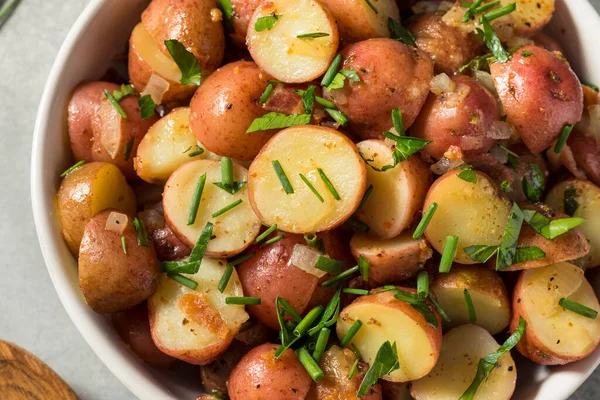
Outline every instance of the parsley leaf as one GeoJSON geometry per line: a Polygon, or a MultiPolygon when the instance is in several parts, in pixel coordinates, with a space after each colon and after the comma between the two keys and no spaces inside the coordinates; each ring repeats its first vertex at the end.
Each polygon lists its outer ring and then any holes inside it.
{"type": "Polygon", "coordinates": [[[399,368],[399,364],[396,343],[392,345],[389,341],[385,341],[379,349],[375,358],[371,364],[361,383],[357,393],[357,397],[364,397],[368,392],[371,387],[375,385],[380,378],[391,373],[399,368]]]}
{"type": "Polygon", "coordinates": [[[461,171],[458,175],[459,178],[465,181],[472,183],[476,183],[478,182],[476,173],[473,171],[472,166],[468,165],[464,165],[461,171]]]}
{"type": "Polygon", "coordinates": [[[273,12],[270,15],[258,18],[255,23],[255,31],[259,32],[267,30],[271,30],[282,16],[283,15],[278,15],[273,12]]]}
{"type": "Polygon", "coordinates": [[[129,85],[122,84],[121,86],[121,90],[114,90],[112,95],[117,102],[121,101],[124,98],[130,95],[131,95],[135,94],[135,90],[133,86],[134,85],[129,84],[129,85]]]}
{"type": "Polygon", "coordinates": [[[523,178],[522,183],[523,190],[528,200],[534,203],[540,202],[545,189],[545,180],[544,175],[542,171],[539,166],[535,163],[529,163],[530,172],[530,176],[531,182],[525,177],[523,178]]]}
{"type": "Polygon", "coordinates": [[[154,116],[155,112],[156,105],[151,96],[148,94],[143,96],[138,99],[138,105],[140,109],[142,120],[146,120],[154,116]]]}
{"type": "Polygon", "coordinates": [[[274,112],[270,112],[255,119],[245,133],[249,133],[273,129],[279,129],[299,125],[310,124],[311,114],[296,114],[290,115],[274,112]]]}
{"type": "Polygon", "coordinates": [[[499,63],[506,63],[509,59],[510,54],[504,49],[500,40],[491,26],[488,20],[485,16],[481,16],[481,23],[484,29],[476,28],[478,33],[494,56],[499,63]]]}
{"type": "Polygon", "coordinates": [[[503,180],[500,186],[500,187],[503,192],[507,192],[509,191],[511,187],[511,183],[509,181],[505,180],[503,180]]]}
{"type": "Polygon", "coordinates": [[[501,243],[498,250],[498,255],[496,261],[496,270],[500,270],[516,263],[517,255],[517,245],[518,239],[524,218],[523,213],[517,204],[515,203],[512,207],[501,243]]]}
{"type": "Polygon", "coordinates": [[[467,247],[463,249],[468,256],[474,261],[478,263],[484,263],[488,261],[497,251],[499,246],[476,245],[472,245],[467,247]]]}
{"type": "Polygon", "coordinates": [[[564,194],[564,207],[565,213],[572,217],[575,213],[579,207],[579,204],[577,200],[577,190],[572,184],[565,189],[564,194]]]}
{"type": "Polygon", "coordinates": [[[173,39],[167,40],[164,43],[171,56],[179,68],[182,74],[180,82],[183,85],[193,84],[199,86],[202,80],[202,76],[199,62],[193,53],[189,52],[181,42],[173,39]]]}
{"type": "Polygon", "coordinates": [[[354,82],[360,82],[360,78],[356,70],[347,70],[343,69],[338,72],[343,75],[347,78],[354,82]]]}
{"type": "Polygon", "coordinates": [[[312,114],[313,108],[313,104],[315,100],[315,91],[316,87],[313,85],[309,85],[309,86],[306,91],[303,92],[302,97],[302,101],[305,113],[308,114],[312,114]]]}
{"type": "Polygon", "coordinates": [[[226,32],[233,33],[234,31],[232,23],[234,12],[231,0],[219,0],[219,7],[223,13],[224,19],[224,24],[226,32]]]}
{"type": "Polygon", "coordinates": [[[524,210],[523,213],[525,221],[538,233],[542,235],[545,238],[551,240],[566,233],[585,222],[585,219],[578,217],[562,218],[551,220],[538,212],[533,210],[524,210]]]}
{"type": "Polygon", "coordinates": [[[399,41],[407,45],[411,46],[415,46],[416,37],[408,30],[399,22],[390,17],[388,20],[388,27],[391,33],[391,38],[399,41]]]}
{"type": "Polygon", "coordinates": [[[244,187],[247,183],[246,181],[241,181],[237,182],[233,182],[233,184],[228,186],[228,187],[224,186],[222,182],[213,182],[214,185],[222,189],[231,194],[235,194],[236,193],[244,187]]]}
{"type": "Polygon", "coordinates": [[[516,259],[516,264],[523,262],[533,260],[542,259],[546,257],[546,253],[543,250],[536,246],[526,246],[524,247],[517,248],[516,259]]]}
{"type": "Polygon", "coordinates": [[[347,77],[340,72],[337,72],[334,77],[330,84],[326,87],[326,91],[328,92],[334,89],[340,89],[344,87],[344,83],[346,78],[347,77]]]}

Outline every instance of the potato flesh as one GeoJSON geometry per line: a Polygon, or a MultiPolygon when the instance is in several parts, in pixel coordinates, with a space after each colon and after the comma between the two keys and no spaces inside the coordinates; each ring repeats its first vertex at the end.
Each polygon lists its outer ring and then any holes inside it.
{"type": "Polygon", "coordinates": [[[400,309],[376,303],[367,303],[350,306],[340,314],[337,324],[337,337],[342,338],[356,320],[362,321],[363,325],[351,341],[359,350],[365,362],[372,364],[380,347],[385,341],[396,342],[397,346],[400,368],[383,378],[393,382],[405,382],[419,378],[428,373],[435,363],[435,353],[428,335],[418,323],[400,309]]]}
{"type": "Polygon", "coordinates": [[[346,137],[331,129],[320,127],[301,126],[286,129],[274,136],[252,163],[249,170],[250,180],[248,185],[254,209],[266,225],[277,224],[279,229],[294,233],[310,233],[331,229],[350,217],[362,198],[365,188],[365,166],[355,147],[346,137]],[[286,194],[272,164],[275,160],[279,161],[294,191],[291,195],[286,194]],[[341,200],[336,200],[326,186],[317,171],[318,167],[322,169],[338,193],[341,200]],[[299,174],[304,174],[325,201],[321,202],[301,179],[299,174]]]}
{"type": "Polygon", "coordinates": [[[358,0],[362,8],[361,12],[365,14],[369,22],[374,31],[377,33],[378,37],[388,37],[390,33],[388,26],[388,18],[394,18],[398,13],[398,8],[393,0],[370,0],[372,4],[378,12],[376,12],[372,9],[365,0],[358,0]]]}
{"type": "MultiPolygon", "coordinates": [[[[515,22],[514,26],[516,33],[532,33],[541,29],[551,18],[555,8],[555,0],[516,0],[517,6],[515,11],[511,14],[514,22],[515,22]]],[[[501,0],[501,5],[504,6],[515,2],[515,0],[501,0]]]]}
{"type": "Polygon", "coordinates": [[[235,269],[224,292],[220,293],[217,288],[218,283],[227,265],[226,261],[211,259],[205,257],[197,274],[182,274],[197,282],[198,286],[195,291],[180,284],[163,274],[157,291],[149,300],[150,305],[155,311],[152,327],[154,340],[163,348],[173,351],[182,350],[202,349],[215,343],[222,339],[210,329],[194,320],[188,318],[177,303],[184,295],[197,293],[201,294],[210,306],[219,313],[222,319],[226,324],[231,336],[237,334],[242,324],[250,318],[242,305],[226,305],[225,298],[232,296],[243,296],[242,287],[235,269]]]}
{"type": "MultiPolygon", "coordinates": [[[[442,347],[439,359],[435,367],[427,376],[411,383],[411,393],[416,400],[456,400],[464,393],[475,377],[480,359],[496,351],[500,346],[486,330],[478,326],[472,325],[464,325],[453,329],[443,336],[442,347]]],[[[510,352],[501,357],[497,365],[490,374],[487,380],[484,380],[474,396],[474,400],[509,400],[515,388],[516,378],[516,368],[510,352]]]]}
{"type": "MultiPolygon", "coordinates": [[[[249,246],[260,231],[260,221],[253,211],[248,200],[247,185],[233,195],[213,184],[222,180],[220,163],[212,160],[197,160],[185,164],[172,174],[165,187],[163,195],[163,206],[166,220],[177,236],[189,246],[194,246],[201,232],[209,221],[213,223],[213,238],[207,246],[207,254],[213,256],[231,256],[239,253],[249,246]],[[195,222],[191,225],[187,225],[191,202],[198,180],[205,173],[207,177],[195,222]],[[240,199],[242,203],[214,219],[212,214],[240,199]]],[[[234,164],[234,181],[247,181],[247,171],[241,166],[234,164]]]]}
{"type": "Polygon", "coordinates": [[[590,319],[559,306],[558,302],[562,296],[600,312],[600,306],[592,288],[581,272],[581,281],[571,285],[566,285],[567,279],[561,279],[562,284],[555,284],[562,274],[581,269],[569,263],[558,263],[551,266],[523,271],[522,284],[523,290],[520,297],[528,327],[534,333],[544,346],[563,357],[580,356],[587,353],[596,346],[600,338],[600,319],[590,319]],[[538,288],[547,290],[536,290],[531,288],[538,288]]]}
{"type": "Polygon", "coordinates": [[[147,63],[154,72],[164,78],[174,82],[179,82],[181,79],[181,71],[173,59],[162,52],[142,23],[139,23],[133,30],[131,38],[131,45],[136,51],[140,58],[147,63]]]}
{"type": "Polygon", "coordinates": [[[465,252],[464,248],[473,245],[482,245],[495,246],[500,244],[508,218],[510,210],[510,203],[505,199],[501,197],[487,176],[477,171],[477,183],[468,182],[459,178],[457,171],[452,171],[439,178],[430,189],[423,207],[425,211],[434,201],[439,205],[424,234],[430,243],[439,253],[443,252],[444,245],[447,235],[458,235],[458,247],[454,261],[463,264],[475,264],[465,252]]]}
{"type": "Polygon", "coordinates": [[[546,199],[546,203],[556,210],[564,212],[564,192],[570,186],[574,186],[577,192],[576,200],[579,205],[573,216],[585,218],[586,222],[577,228],[586,236],[590,246],[590,252],[584,258],[586,268],[600,266],[600,188],[589,181],[579,180],[567,180],[553,187],[550,191],[546,199]]]}
{"type": "Polygon", "coordinates": [[[248,48],[253,58],[260,67],[277,79],[291,83],[307,82],[323,74],[327,69],[337,50],[338,40],[337,28],[328,14],[319,3],[313,0],[277,0],[267,4],[256,11],[250,22],[247,37],[248,48]],[[254,28],[257,18],[268,16],[273,13],[278,15],[279,19],[272,29],[258,32],[254,28]],[[311,39],[299,39],[298,35],[317,32],[329,34],[328,36],[311,39]]]}
{"type": "Polygon", "coordinates": [[[140,143],[134,163],[137,175],[148,183],[158,183],[165,182],[174,171],[186,162],[206,157],[206,151],[199,155],[193,157],[189,156],[198,150],[196,138],[189,126],[189,107],[174,110],[152,126],[140,143]]]}

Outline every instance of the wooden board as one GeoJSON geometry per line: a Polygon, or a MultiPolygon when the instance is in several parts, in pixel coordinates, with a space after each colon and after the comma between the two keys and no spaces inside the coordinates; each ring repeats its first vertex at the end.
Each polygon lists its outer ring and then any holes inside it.
{"type": "Polygon", "coordinates": [[[77,395],[71,389],[56,373],[40,360],[32,354],[25,350],[13,344],[0,340],[0,400],[74,400],[78,399],[77,395]]]}

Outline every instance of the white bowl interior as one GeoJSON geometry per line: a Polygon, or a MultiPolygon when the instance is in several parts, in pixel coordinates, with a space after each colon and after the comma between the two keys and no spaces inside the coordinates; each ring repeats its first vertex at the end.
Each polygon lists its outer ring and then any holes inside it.
{"type": "MultiPolygon", "coordinates": [[[[60,51],[46,85],[38,115],[33,143],[31,188],[34,216],[39,240],[48,270],[59,297],[71,318],[92,349],[116,376],[139,398],[157,400],[195,399],[200,390],[198,370],[166,371],[152,369],[139,360],[122,343],[105,318],[89,308],[79,290],[76,264],[62,238],[55,210],[55,196],[61,172],[71,165],[72,158],[66,134],[65,112],[71,91],[80,82],[99,78],[106,71],[111,59],[127,42],[130,33],[148,0],[93,0],[73,27],[60,51]]],[[[591,82],[600,83],[600,47],[597,37],[600,18],[590,4],[583,0],[557,0],[557,10],[547,31],[562,44],[568,58],[576,72],[591,82]]],[[[563,400],[576,390],[600,362],[600,348],[583,361],[561,367],[518,368],[518,385],[514,400],[563,400]]],[[[600,293],[600,273],[592,277],[593,287],[600,293]]]]}

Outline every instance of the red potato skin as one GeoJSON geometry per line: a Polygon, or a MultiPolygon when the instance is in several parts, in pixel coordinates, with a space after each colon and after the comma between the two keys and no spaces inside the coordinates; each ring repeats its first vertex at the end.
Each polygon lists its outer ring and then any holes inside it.
{"type": "Polygon", "coordinates": [[[540,47],[534,46],[525,46],[512,55],[510,60],[506,63],[493,62],[489,67],[499,95],[507,115],[507,121],[515,126],[523,141],[533,153],[539,153],[549,147],[560,134],[564,126],[568,124],[574,124],[580,120],[583,110],[583,97],[582,88],[577,77],[564,60],[540,47]],[[524,57],[523,53],[532,54],[524,57]]]}
{"type": "Polygon", "coordinates": [[[539,32],[534,35],[531,38],[537,46],[541,47],[551,52],[559,52],[565,54],[560,44],[556,40],[549,36],[545,34],[539,32]]]}
{"type": "Polygon", "coordinates": [[[495,99],[486,89],[472,78],[465,76],[458,76],[453,79],[457,86],[455,92],[438,95],[431,93],[411,129],[411,135],[431,141],[423,150],[424,155],[439,161],[451,145],[460,147],[464,155],[487,153],[496,141],[485,136],[492,122],[500,119],[499,108],[495,99]],[[468,94],[461,101],[463,90],[469,90],[468,94]]]}
{"type": "Polygon", "coordinates": [[[574,130],[569,137],[567,144],[570,147],[577,165],[580,168],[584,171],[587,178],[595,184],[600,186],[600,145],[597,140],[593,136],[577,130],[574,130]]]}
{"type": "Polygon", "coordinates": [[[158,349],[152,340],[149,322],[148,311],[146,302],[134,307],[111,315],[111,323],[125,344],[146,363],[157,368],[170,368],[176,360],[158,349]]]}
{"type": "Polygon", "coordinates": [[[434,62],[434,67],[435,73],[445,73],[451,77],[458,69],[480,53],[481,47],[481,42],[472,34],[467,35],[462,31],[443,22],[441,15],[435,14],[424,14],[412,18],[406,27],[416,38],[416,47],[429,55],[434,62]]]}
{"type": "Polygon", "coordinates": [[[254,12],[264,0],[231,0],[231,4],[233,9],[232,27],[234,32],[228,35],[237,47],[246,49],[246,36],[250,20],[254,12]]]}
{"type": "Polygon", "coordinates": [[[343,89],[335,89],[325,93],[350,120],[349,129],[363,139],[383,139],[382,133],[392,128],[391,111],[397,107],[401,109],[405,129],[410,127],[416,118],[429,93],[430,82],[433,76],[433,61],[423,52],[392,39],[376,38],[351,44],[342,50],[343,63],[340,69],[357,70],[361,82],[354,82],[347,80],[343,89]]]}
{"type": "Polygon", "coordinates": [[[225,65],[207,78],[196,92],[190,104],[190,126],[197,138],[208,150],[222,156],[227,156],[238,160],[249,161],[255,157],[263,146],[273,135],[274,131],[262,131],[246,134],[247,129],[255,119],[263,115],[267,112],[258,101],[268,84],[267,80],[272,78],[264,72],[253,62],[241,61],[225,65]]]}
{"type": "Polygon", "coordinates": [[[243,357],[233,370],[227,383],[228,393],[231,400],[260,400],[267,399],[290,400],[304,400],[309,392],[312,380],[292,350],[287,349],[279,359],[274,359],[274,354],[279,345],[267,343],[256,347],[243,357]]]}

